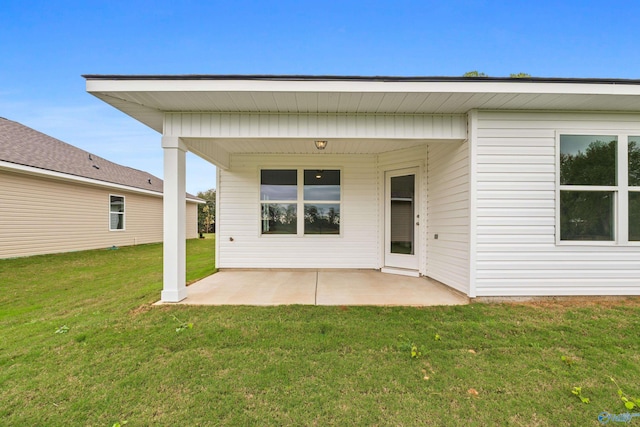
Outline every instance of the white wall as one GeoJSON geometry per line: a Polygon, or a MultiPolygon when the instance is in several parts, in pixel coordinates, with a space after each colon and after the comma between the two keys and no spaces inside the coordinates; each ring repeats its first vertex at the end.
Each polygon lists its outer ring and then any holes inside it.
{"type": "Polygon", "coordinates": [[[317,138],[320,133],[323,138],[357,138],[460,139],[465,138],[467,129],[466,116],[462,114],[436,114],[432,115],[418,114],[365,114],[329,113],[321,114],[311,113],[307,114],[255,113],[166,113],[164,124],[164,136],[174,135],[183,138],[292,138],[317,138]]]}
{"type": "Polygon", "coordinates": [[[379,268],[378,206],[376,155],[331,155],[315,154],[306,156],[300,155],[232,155],[231,167],[228,171],[220,170],[220,181],[218,185],[220,207],[217,234],[220,244],[217,264],[218,268],[379,268]],[[304,236],[282,235],[260,235],[259,171],[263,168],[294,168],[298,167],[317,169],[342,169],[341,235],[304,236]]]}
{"type": "Polygon", "coordinates": [[[469,163],[468,142],[462,143],[433,143],[428,145],[427,166],[428,197],[427,206],[428,215],[427,219],[428,229],[427,275],[465,293],[469,293],[469,163]]]}
{"type": "Polygon", "coordinates": [[[589,131],[594,133],[625,132],[640,134],[640,115],[627,114],[565,113],[529,113],[479,112],[477,135],[477,211],[477,255],[476,286],[477,296],[608,295],[640,294],[640,246],[556,245],[555,236],[555,130],[589,131]]]}

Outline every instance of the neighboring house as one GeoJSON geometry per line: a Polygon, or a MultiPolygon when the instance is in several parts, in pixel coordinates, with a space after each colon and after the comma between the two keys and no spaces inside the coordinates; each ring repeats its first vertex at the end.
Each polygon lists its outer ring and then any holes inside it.
{"type": "Polygon", "coordinates": [[[166,227],[174,230],[170,242],[179,249],[165,256],[163,301],[177,301],[185,297],[183,219],[178,208],[184,193],[184,153],[189,150],[217,166],[217,268],[341,268],[378,269],[391,273],[429,276],[472,297],[579,295],[640,295],[640,80],[601,79],[258,76],[124,76],[88,75],[86,91],[161,133],[165,164],[166,227]]]}
{"type": "MultiPolygon", "coordinates": [[[[163,240],[163,181],[145,172],[116,164],[51,137],[16,122],[0,118],[0,258],[18,257],[22,256],[159,242],[163,240]]],[[[187,238],[197,238],[197,205],[201,200],[189,194],[185,207],[184,220],[187,238]]]]}

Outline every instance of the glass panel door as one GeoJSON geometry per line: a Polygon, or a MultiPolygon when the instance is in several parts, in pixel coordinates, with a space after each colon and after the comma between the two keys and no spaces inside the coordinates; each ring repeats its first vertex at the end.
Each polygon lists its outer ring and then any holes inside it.
{"type": "Polygon", "coordinates": [[[413,270],[418,270],[418,255],[419,251],[418,238],[419,213],[417,168],[408,169],[386,172],[385,187],[385,266],[413,270]]]}
{"type": "Polygon", "coordinates": [[[411,174],[410,175],[396,176],[390,178],[390,222],[391,234],[389,244],[391,253],[404,254],[413,255],[415,250],[414,245],[415,240],[414,235],[413,219],[415,215],[415,175],[411,174]]]}

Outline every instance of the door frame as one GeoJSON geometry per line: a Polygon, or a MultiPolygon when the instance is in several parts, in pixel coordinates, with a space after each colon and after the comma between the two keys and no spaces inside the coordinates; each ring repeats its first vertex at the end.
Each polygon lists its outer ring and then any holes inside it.
{"type": "Polygon", "coordinates": [[[383,196],[382,200],[383,208],[383,232],[382,271],[407,275],[418,276],[421,269],[421,239],[420,224],[422,211],[421,196],[421,169],[419,165],[399,168],[389,169],[383,171],[383,196]],[[412,225],[413,223],[414,241],[414,253],[411,255],[399,254],[391,254],[389,245],[391,238],[391,197],[390,188],[391,178],[406,175],[414,175],[414,211],[412,225]]]}

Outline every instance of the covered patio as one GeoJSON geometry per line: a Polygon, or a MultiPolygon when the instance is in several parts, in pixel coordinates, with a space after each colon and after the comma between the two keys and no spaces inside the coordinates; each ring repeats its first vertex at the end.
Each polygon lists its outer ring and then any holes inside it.
{"type": "Polygon", "coordinates": [[[461,305],[470,303],[468,297],[432,279],[385,274],[375,270],[343,269],[253,269],[249,270],[224,270],[203,279],[187,287],[187,297],[179,304],[196,305],[252,305],[259,306],[300,304],[305,305],[350,306],[357,305],[392,306],[418,306],[461,305]]]}
{"type": "MultiPolygon", "coordinates": [[[[164,157],[164,261],[162,302],[177,302],[190,297],[185,281],[185,231],[180,222],[185,213],[177,201],[185,196],[186,151],[194,154],[216,165],[216,268],[233,269],[318,269],[317,279],[308,279],[314,298],[289,303],[430,305],[430,298],[413,297],[409,286],[406,299],[395,301],[393,297],[406,291],[393,286],[386,292],[365,287],[360,291],[358,281],[323,280],[325,269],[355,269],[430,277],[471,297],[475,295],[469,287],[469,198],[468,101],[473,95],[450,82],[406,79],[290,76],[136,76],[87,75],[87,91],[162,134],[164,157]],[[343,297],[324,299],[324,288],[336,287],[343,297]],[[453,108],[443,106],[443,99],[455,100],[453,108]],[[434,165],[427,165],[427,151],[434,165]]],[[[277,295],[286,289],[269,284],[262,293],[277,295]]],[[[386,280],[405,282],[405,278],[392,277],[386,280]]],[[[249,295],[259,287],[249,284],[249,295]]]]}

